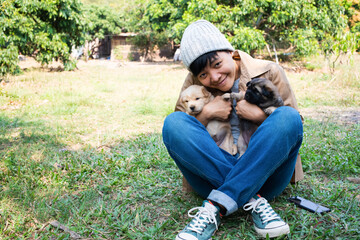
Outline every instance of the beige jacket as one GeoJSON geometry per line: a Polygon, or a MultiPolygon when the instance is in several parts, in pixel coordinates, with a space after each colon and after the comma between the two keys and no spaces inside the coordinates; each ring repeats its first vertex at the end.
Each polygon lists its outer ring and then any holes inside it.
{"type": "MultiPolygon", "coordinates": [[[[273,82],[277,87],[283,100],[284,100],[284,105],[293,107],[298,110],[297,102],[288,80],[283,69],[277,64],[273,62],[269,61],[256,59],[252,57],[246,53],[241,51],[235,51],[233,54],[233,58],[236,62],[240,69],[240,76],[239,89],[246,92],[246,83],[252,79],[258,77],[266,78],[273,82]]],[[[295,167],[295,171],[292,178],[291,182],[294,183],[300,180],[304,177],[300,156],[298,154],[297,162],[295,167]]],[[[202,85],[190,72],[186,78],[181,90],[181,92],[185,89],[191,85],[202,85]]],[[[216,89],[206,88],[215,96],[223,94],[222,92],[216,89]]],[[[176,104],[175,111],[184,111],[184,109],[180,106],[179,102],[179,98],[176,104]]]]}

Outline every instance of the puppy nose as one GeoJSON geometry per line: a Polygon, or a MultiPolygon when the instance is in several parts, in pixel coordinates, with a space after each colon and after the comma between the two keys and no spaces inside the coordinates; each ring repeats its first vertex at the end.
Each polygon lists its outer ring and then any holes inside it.
{"type": "Polygon", "coordinates": [[[195,106],[190,106],[190,108],[193,112],[195,108],[195,106]]]}

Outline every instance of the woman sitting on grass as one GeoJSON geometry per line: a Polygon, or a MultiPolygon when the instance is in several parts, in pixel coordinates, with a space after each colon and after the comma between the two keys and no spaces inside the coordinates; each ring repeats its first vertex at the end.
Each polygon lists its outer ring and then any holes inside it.
{"type": "Polygon", "coordinates": [[[272,62],[254,59],[242,51],[235,51],[231,45],[215,26],[204,20],[199,20],[189,25],[183,35],[181,42],[181,59],[190,72],[183,85],[182,90],[193,84],[204,86],[217,97],[205,106],[203,110],[195,118],[185,113],[177,101],[176,112],[169,115],[165,120],[163,128],[163,140],[170,155],[174,160],[184,176],[195,191],[205,199],[201,207],[192,208],[189,212],[189,216],[193,217],[189,224],[175,237],[179,240],[197,240],[210,239],[219,226],[222,217],[232,214],[241,207],[245,210],[251,212],[256,232],[263,237],[276,237],[290,232],[289,227],[272,208],[267,201],[279,195],[289,183],[294,171],[298,153],[303,137],[303,131],[301,118],[297,110],[297,103],[285,74],[281,67],[272,62]],[[275,110],[269,117],[258,107],[243,100],[233,104],[222,99],[220,95],[226,92],[234,92],[245,91],[246,84],[253,78],[262,77],[271,80],[277,87],[286,105],[275,110]],[[251,138],[246,151],[240,158],[238,154],[232,155],[219,148],[206,130],[206,125],[211,119],[230,120],[235,141],[237,141],[240,121],[247,119],[257,124],[258,128],[251,138]],[[196,214],[191,214],[194,210],[198,210],[196,214]]]}

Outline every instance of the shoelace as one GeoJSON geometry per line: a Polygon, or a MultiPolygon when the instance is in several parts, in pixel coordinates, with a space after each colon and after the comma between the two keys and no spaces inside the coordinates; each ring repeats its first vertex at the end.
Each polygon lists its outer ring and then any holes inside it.
{"type": "Polygon", "coordinates": [[[248,203],[243,206],[243,209],[246,211],[252,210],[252,212],[259,213],[261,220],[264,223],[266,223],[270,221],[278,219],[278,220],[282,220],[281,219],[272,208],[265,198],[261,198],[263,197],[260,198],[253,202],[248,203]]]}
{"type": "Polygon", "coordinates": [[[188,230],[191,230],[200,234],[201,234],[204,229],[205,226],[206,228],[206,223],[215,223],[216,229],[218,229],[218,226],[215,214],[214,212],[210,211],[204,207],[197,207],[190,209],[188,212],[188,216],[192,218],[194,218],[190,224],[189,225],[188,230]],[[194,211],[197,210],[199,211],[195,214],[192,214],[193,210],[194,211]]]}

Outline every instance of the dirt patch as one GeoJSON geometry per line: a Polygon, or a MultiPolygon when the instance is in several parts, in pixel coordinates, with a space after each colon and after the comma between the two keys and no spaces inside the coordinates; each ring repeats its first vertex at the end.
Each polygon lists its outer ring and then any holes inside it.
{"type": "Polygon", "coordinates": [[[314,108],[306,108],[300,109],[300,112],[304,118],[309,118],[325,122],[333,122],[341,124],[359,124],[360,122],[360,107],[341,108],[337,107],[318,107],[314,108]]]}
{"type": "Polygon", "coordinates": [[[23,70],[32,69],[41,69],[49,71],[63,71],[63,65],[62,63],[58,61],[54,61],[49,64],[40,65],[42,64],[38,62],[33,58],[31,57],[26,57],[26,58],[18,63],[19,67],[23,70]]]}

